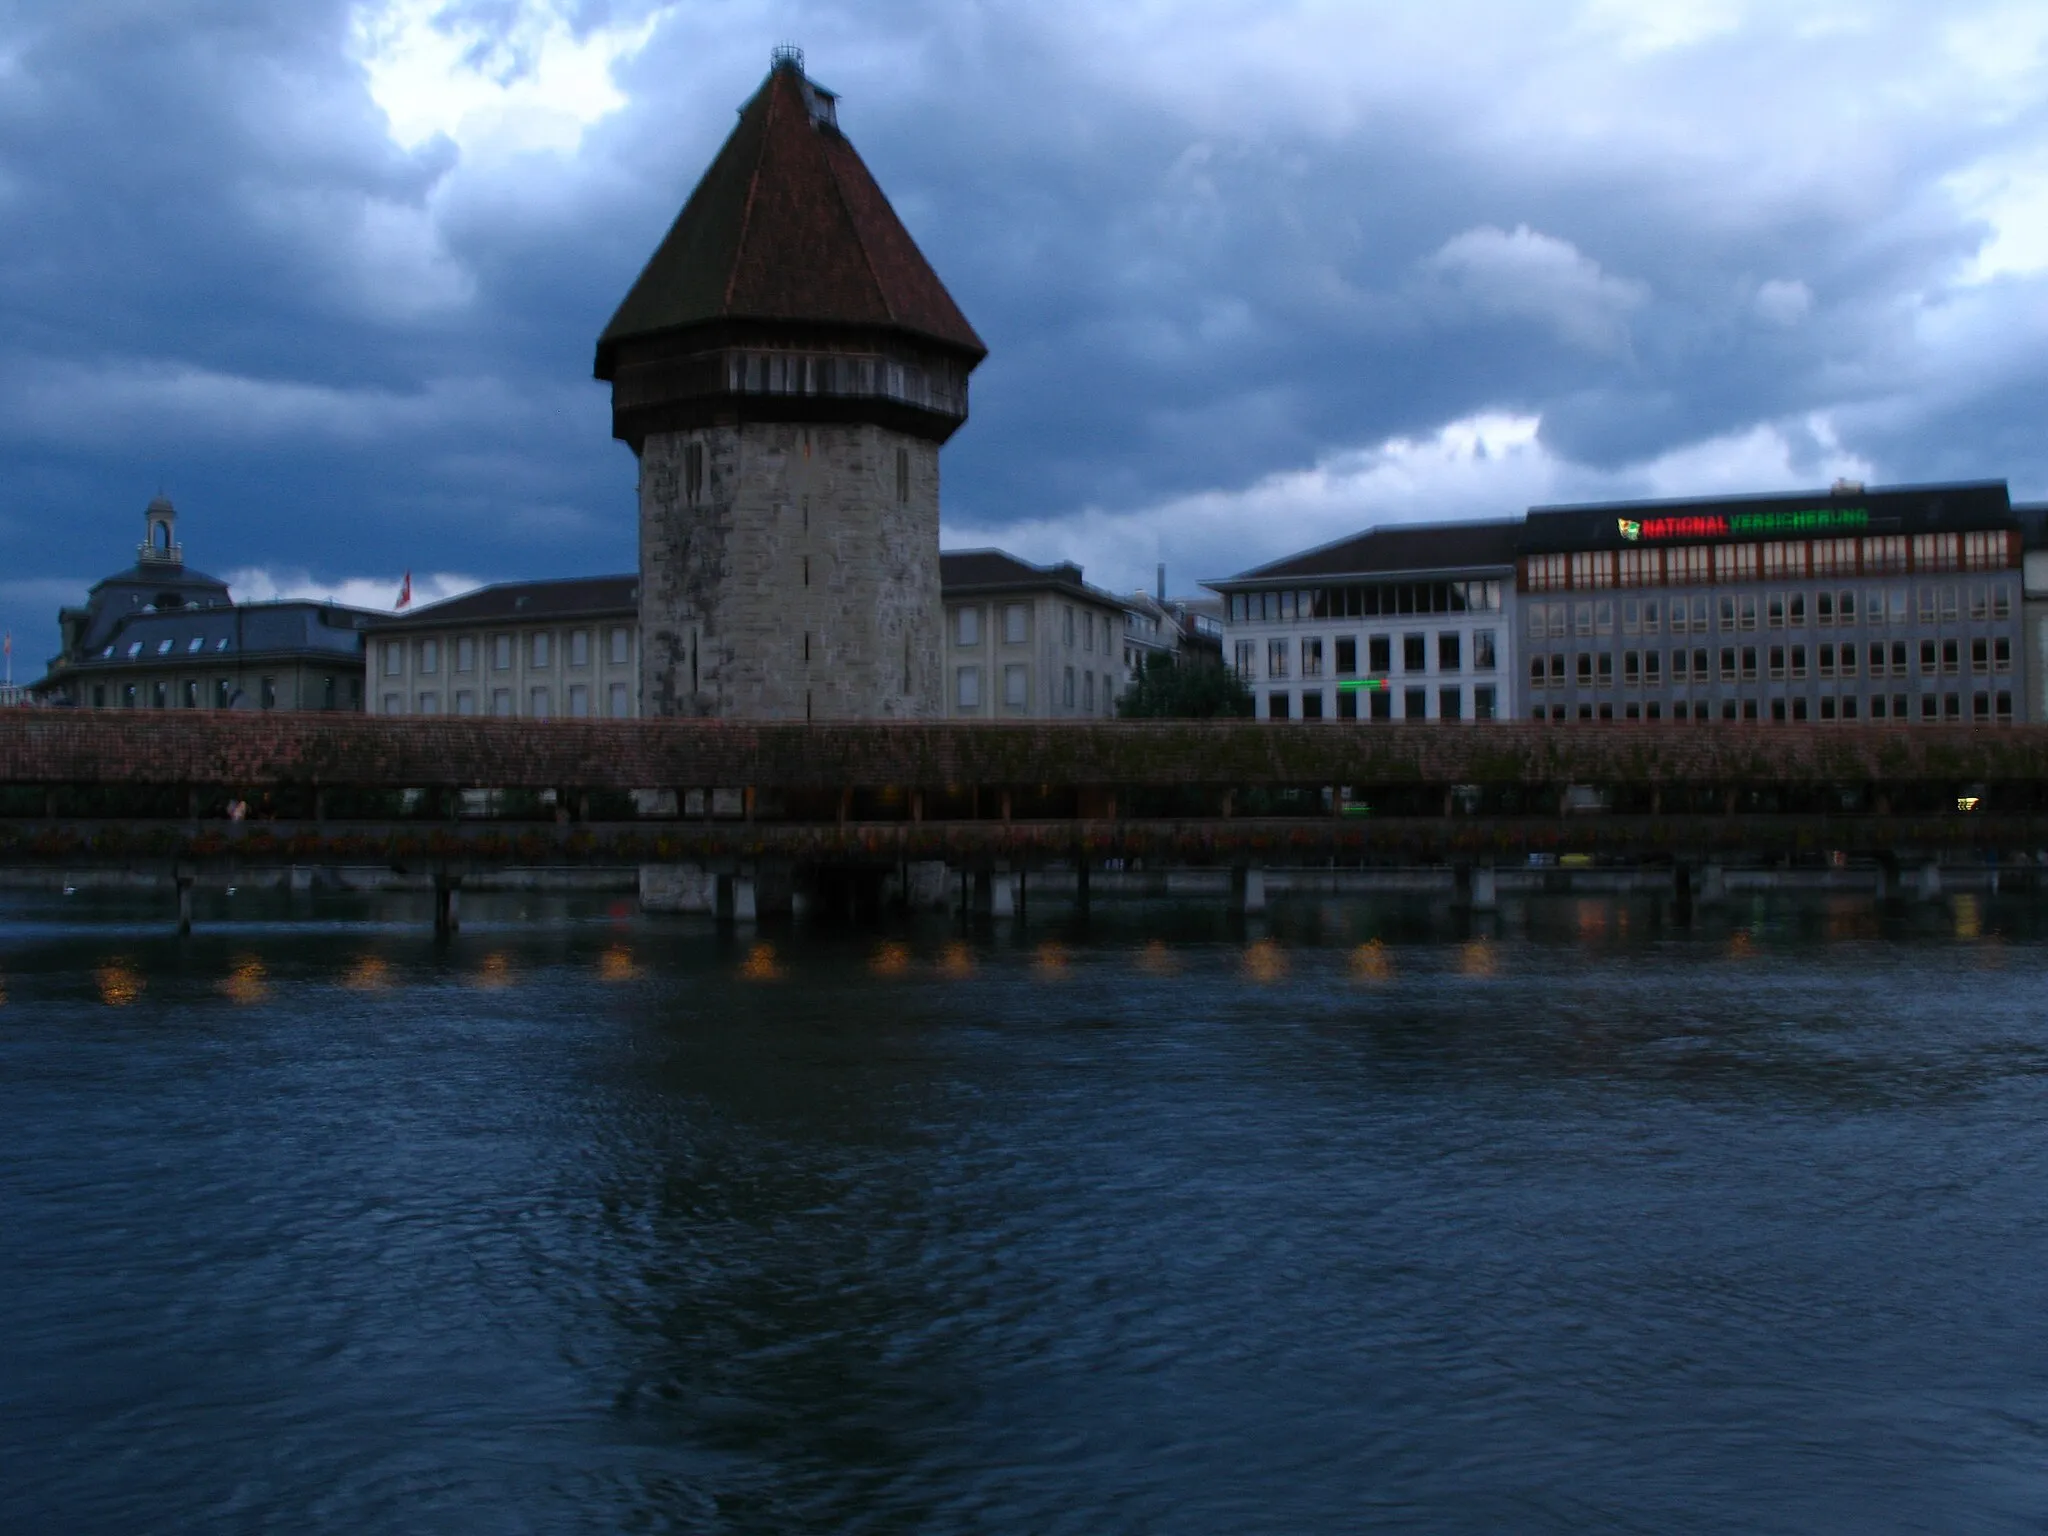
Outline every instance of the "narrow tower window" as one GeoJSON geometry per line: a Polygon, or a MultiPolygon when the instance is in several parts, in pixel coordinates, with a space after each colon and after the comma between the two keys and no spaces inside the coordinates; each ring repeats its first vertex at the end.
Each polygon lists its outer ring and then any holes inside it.
{"type": "Polygon", "coordinates": [[[704,481],[704,451],[701,442],[690,442],[684,448],[684,480],[686,501],[693,505],[702,499],[704,481]]]}
{"type": "Polygon", "coordinates": [[[808,588],[810,582],[810,560],[807,555],[802,557],[802,584],[808,588]]]}
{"type": "Polygon", "coordinates": [[[909,457],[907,449],[899,447],[896,452],[896,496],[900,505],[909,501],[909,457]]]}

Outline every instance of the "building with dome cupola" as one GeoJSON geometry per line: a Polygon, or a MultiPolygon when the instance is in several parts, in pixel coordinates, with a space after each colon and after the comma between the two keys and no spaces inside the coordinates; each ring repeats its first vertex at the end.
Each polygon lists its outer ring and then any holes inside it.
{"type": "Polygon", "coordinates": [[[59,610],[60,650],[28,693],[39,703],[94,708],[360,709],[363,689],[363,629],[375,615],[367,610],[308,600],[236,604],[224,580],[186,567],[172,503],[160,495],[145,508],[145,531],[133,565],[95,582],[82,605],[59,610]]]}

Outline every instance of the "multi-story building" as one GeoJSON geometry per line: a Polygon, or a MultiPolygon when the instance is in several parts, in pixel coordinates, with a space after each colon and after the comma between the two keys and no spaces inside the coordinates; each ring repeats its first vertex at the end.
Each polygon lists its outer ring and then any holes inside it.
{"type": "Polygon", "coordinates": [[[1519,521],[1483,521],[1379,528],[1206,585],[1223,596],[1225,657],[1253,691],[1258,719],[1492,720],[1511,708],[1515,667],[1512,612],[1519,521]]]}
{"type": "Polygon", "coordinates": [[[950,551],[941,556],[945,617],[944,671],[947,682],[948,713],[955,718],[1080,718],[1113,716],[1116,700],[1131,680],[1125,657],[1126,600],[1083,582],[1081,566],[1066,562],[1039,567],[997,550],[950,551]]]}
{"type": "Polygon", "coordinates": [[[639,714],[638,578],[630,575],[497,584],[402,615],[378,618],[369,630],[368,709],[376,714],[485,715],[530,718],[629,718],[639,714]]]}
{"type": "Polygon", "coordinates": [[[44,677],[27,690],[41,702],[90,708],[355,710],[362,708],[364,628],[378,616],[368,611],[318,601],[234,602],[224,582],[186,567],[172,503],[160,496],[149,504],[135,564],[93,585],[84,604],[59,611],[61,648],[44,677]]]}
{"type": "Polygon", "coordinates": [[[2022,644],[2019,668],[2026,681],[2024,715],[2031,722],[2048,721],[2048,504],[2015,505],[2013,511],[2022,529],[2022,644]]]}
{"type": "Polygon", "coordinates": [[[939,449],[968,416],[968,377],[986,351],[839,127],[837,98],[806,77],[798,51],[778,48],[770,73],[598,341],[594,373],[613,385],[613,434],[631,445],[639,465],[641,708],[646,715],[800,720],[929,717],[946,713],[939,558],[939,449]]]}
{"type": "Polygon", "coordinates": [[[1124,659],[1126,672],[1134,679],[1149,658],[1161,656],[1177,660],[1196,653],[1213,662],[1221,656],[1222,640],[1221,601],[1211,596],[1191,599],[1166,597],[1164,565],[1160,567],[1157,594],[1136,591],[1126,596],[1124,659]]]}
{"type": "Polygon", "coordinates": [[[2025,717],[2021,534],[2003,482],[1870,489],[1844,481],[1825,493],[1534,509],[1527,516],[1518,569],[1525,661],[1517,714],[1547,720],[2009,722],[2025,717]]]}

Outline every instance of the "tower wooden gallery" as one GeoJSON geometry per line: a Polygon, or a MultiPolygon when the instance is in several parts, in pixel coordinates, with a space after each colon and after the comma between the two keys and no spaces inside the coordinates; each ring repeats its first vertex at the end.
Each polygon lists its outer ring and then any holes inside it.
{"type": "Polygon", "coordinates": [[[777,49],[771,71],[597,342],[595,376],[612,384],[613,432],[638,458],[642,715],[804,720],[938,717],[942,712],[938,449],[967,418],[969,374],[987,352],[837,124],[836,97],[805,76],[800,51],[777,49]]]}

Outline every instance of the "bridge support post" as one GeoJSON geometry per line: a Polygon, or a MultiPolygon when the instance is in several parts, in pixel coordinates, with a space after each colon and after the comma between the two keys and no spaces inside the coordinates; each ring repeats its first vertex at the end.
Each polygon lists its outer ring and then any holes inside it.
{"type": "Polygon", "coordinates": [[[191,934],[193,923],[193,892],[195,881],[193,871],[180,867],[175,875],[178,921],[178,934],[182,937],[191,934]]]}
{"type": "Polygon", "coordinates": [[[674,865],[642,865],[639,870],[639,894],[642,910],[650,912],[713,912],[716,908],[714,881],[711,875],[699,865],[690,864],[674,865]]]}
{"type": "Polygon", "coordinates": [[[1692,915],[1693,905],[1693,895],[1691,869],[1687,862],[1680,860],[1674,863],[1672,875],[1672,892],[1675,916],[1681,924],[1689,923],[1692,915]]]}
{"type": "Polygon", "coordinates": [[[1076,904],[1080,913],[1086,916],[1090,905],[1090,877],[1089,863],[1084,856],[1076,861],[1076,904]]]}
{"type": "Polygon", "coordinates": [[[1474,866],[1471,872],[1471,908],[1476,912],[1492,912],[1498,910],[1497,886],[1497,872],[1492,865],[1474,866]]]}
{"type": "Polygon", "coordinates": [[[1726,896],[1725,873],[1719,864],[1710,863],[1703,868],[1698,900],[1703,904],[1722,902],[1726,896]]]}
{"type": "Polygon", "coordinates": [[[715,878],[715,915],[720,922],[754,922],[757,917],[757,895],[754,877],[748,873],[719,873],[715,878]]]}
{"type": "Polygon", "coordinates": [[[1233,905],[1239,913],[1250,915],[1264,912],[1266,908],[1265,872],[1263,868],[1236,865],[1232,871],[1232,885],[1233,905]]]}
{"type": "Polygon", "coordinates": [[[1942,896],[1942,885],[1941,870],[1938,862],[1930,861],[1922,866],[1918,872],[1916,891],[1919,898],[1928,901],[1939,901],[1942,896]]]}
{"type": "Polygon", "coordinates": [[[1008,871],[997,871],[992,875],[990,894],[991,898],[989,911],[991,916],[1001,918],[1015,917],[1018,911],[1017,886],[1019,876],[1008,871]]]}
{"type": "Polygon", "coordinates": [[[436,873],[434,880],[434,928],[436,936],[442,938],[450,937],[459,930],[459,905],[460,877],[444,873],[436,873]]]}
{"type": "Polygon", "coordinates": [[[783,861],[768,861],[756,866],[753,877],[756,915],[762,920],[791,920],[794,915],[795,881],[793,868],[783,861]]]}

